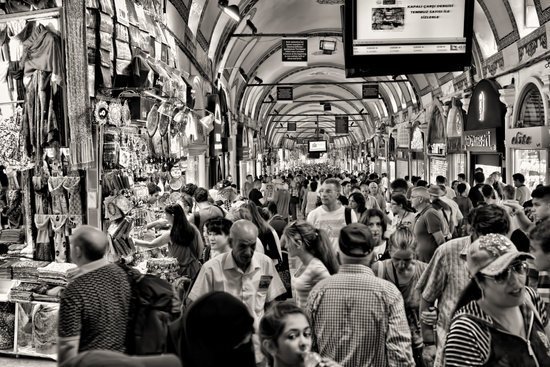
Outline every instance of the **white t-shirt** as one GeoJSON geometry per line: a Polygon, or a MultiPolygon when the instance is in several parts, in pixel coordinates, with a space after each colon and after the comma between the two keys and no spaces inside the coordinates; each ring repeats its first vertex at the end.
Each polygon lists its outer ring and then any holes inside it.
{"type": "MultiPolygon", "coordinates": [[[[338,242],[340,231],[342,228],[346,226],[345,215],[345,208],[343,205],[333,211],[327,211],[324,206],[318,207],[309,213],[307,220],[310,223],[315,227],[327,231],[333,245],[335,253],[338,249],[338,242]]],[[[355,212],[351,209],[351,222],[356,224],[357,218],[355,212]]]]}

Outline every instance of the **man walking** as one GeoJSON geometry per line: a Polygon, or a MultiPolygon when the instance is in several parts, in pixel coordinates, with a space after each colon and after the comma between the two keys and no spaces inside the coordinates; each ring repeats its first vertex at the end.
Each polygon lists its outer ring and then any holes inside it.
{"type": "Polygon", "coordinates": [[[129,319],[131,295],[131,286],[126,272],[116,264],[111,264],[103,257],[108,247],[108,240],[105,234],[98,229],[91,226],[84,225],[77,228],[71,237],[70,250],[72,260],[77,266],[76,272],[72,276],[66,289],[61,295],[59,315],[59,324],[58,361],[59,365],[81,352],[92,350],[108,350],[122,352],[126,352],[126,341],[129,319]]]}
{"type": "Polygon", "coordinates": [[[310,212],[307,217],[307,221],[317,228],[326,230],[332,241],[335,252],[338,246],[338,239],[341,229],[348,224],[357,222],[357,216],[353,210],[345,208],[338,200],[341,190],[341,186],[338,179],[330,178],[325,180],[321,188],[321,199],[322,205],[310,212]]]}
{"type": "Polygon", "coordinates": [[[414,187],[411,192],[411,206],[416,209],[417,213],[416,219],[414,227],[414,231],[417,241],[417,248],[418,260],[425,262],[429,262],[435,251],[438,246],[445,242],[445,229],[448,227],[442,214],[437,210],[432,207],[430,200],[430,194],[427,188],[423,187],[414,187]]]}
{"type": "MultiPolygon", "coordinates": [[[[260,320],[263,316],[266,306],[278,297],[287,292],[270,258],[265,255],[255,251],[258,234],[258,229],[252,222],[245,220],[237,220],[231,228],[229,241],[232,251],[219,255],[205,263],[202,267],[193,286],[189,295],[189,300],[194,301],[204,294],[214,291],[222,291],[231,294],[242,301],[248,308],[255,321],[256,331],[260,320]]],[[[257,334],[254,338],[257,362],[261,362],[263,359],[257,334]]]]}
{"type": "Polygon", "coordinates": [[[412,353],[411,336],[406,317],[403,300],[400,292],[392,283],[376,277],[370,267],[373,260],[374,239],[366,224],[354,223],[343,228],[340,232],[338,257],[341,263],[339,273],[322,281],[311,291],[306,308],[311,317],[314,342],[321,356],[330,358],[345,367],[387,366],[398,367],[415,365],[412,353]]]}
{"type": "Polygon", "coordinates": [[[516,188],[516,195],[515,199],[519,202],[520,205],[522,205],[527,201],[531,199],[531,193],[529,189],[525,184],[525,179],[524,175],[520,173],[515,173],[512,177],[514,185],[516,188]]]}

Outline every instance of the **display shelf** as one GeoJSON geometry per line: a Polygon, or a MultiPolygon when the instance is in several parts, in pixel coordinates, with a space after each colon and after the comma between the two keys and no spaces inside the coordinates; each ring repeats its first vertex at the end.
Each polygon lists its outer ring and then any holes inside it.
{"type": "Polygon", "coordinates": [[[16,354],[16,353],[13,348],[9,349],[0,349],[0,354],[12,354],[10,355],[16,354]]]}

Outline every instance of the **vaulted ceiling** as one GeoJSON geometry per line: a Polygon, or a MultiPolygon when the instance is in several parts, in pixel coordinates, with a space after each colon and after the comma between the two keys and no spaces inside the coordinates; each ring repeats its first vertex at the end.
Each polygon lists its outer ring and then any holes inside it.
{"type": "MultiPolygon", "coordinates": [[[[362,141],[366,137],[372,135],[375,123],[410,106],[421,107],[421,97],[447,83],[462,73],[445,73],[406,75],[352,79],[345,79],[343,46],[340,34],[342,29],[340,11],[343,0],[230,0],[229,5],[238,5],[242,20],[238,23],[222,12],[217,0],[170,0],[170,4],[177,9],[211,64],[214,73],[220,72],[222,81],[228,95],[232,113],[237,116],[245,116],[257,122],[271,146],[280,146],[288,136],[297,137],[310,137],[314,135],[318,117],[309,115],[324,115],[320,100],[345,100],[332,102],[332,110],[329,114],[349,114],[352,125],[349,137],[338,140],[346,142],[362,141]],[[281,61],[281,37],[235,37],[234,34],[252,34],[251,30],[246,21],[251,20],[260,34],[282,33],[307,35],[309,39],[308,67],[294,67],[284,66],[281,61]],[[309,83],[294,87],[294,104],[283,104],[269,98],[275,96],[276,86],[252,86],[255,76],[267,84],[286,83],[309,83]],[[361,100],[361,83],[349,84],[353,81],[361,82],[365,80],[388,81],[380,84],[380,99],[361,100]],[[331,55],[322,54],[318,48],[319,40],[333,40],[337,42],[336,52],[331,55]],[[286,125],[288,121],[298,122],[298,130],[292,133],[287,132],[286,125]],[[239,68],[245,71],[249,85],[240,77],[239,68]],[[333,83],[324,85],[311,85],[312,82],[333,83]]],[[[476,0],[474,19],[474,62],[479,63],[533,31],[540,25],[536,13],[525,12],[526,6],[537,0],[476,0]]],[[[319,116],[319,126],[334,134],[334,117],[319,116]]]]}

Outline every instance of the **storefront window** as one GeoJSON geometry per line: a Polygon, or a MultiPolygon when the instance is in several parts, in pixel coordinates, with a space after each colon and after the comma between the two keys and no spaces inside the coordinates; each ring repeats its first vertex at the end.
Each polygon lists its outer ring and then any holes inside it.
{"type": "Polygon", "coordinates": [[[522,99],[520,105],[521,106],[515,128],[544,126],[544,106],[541,94],[538,88],[533,84],[529,84],[525,91],[522,99]]]}
{"type": "Polygon", "coordinates": [[[545,182],[547,167],[548,152],[545,150],[515,150],[515,162],[514,173],[520,173],[524,175],[526,180],[525,184],[532,192],[538,184],[544,184],[545,182]]]}

